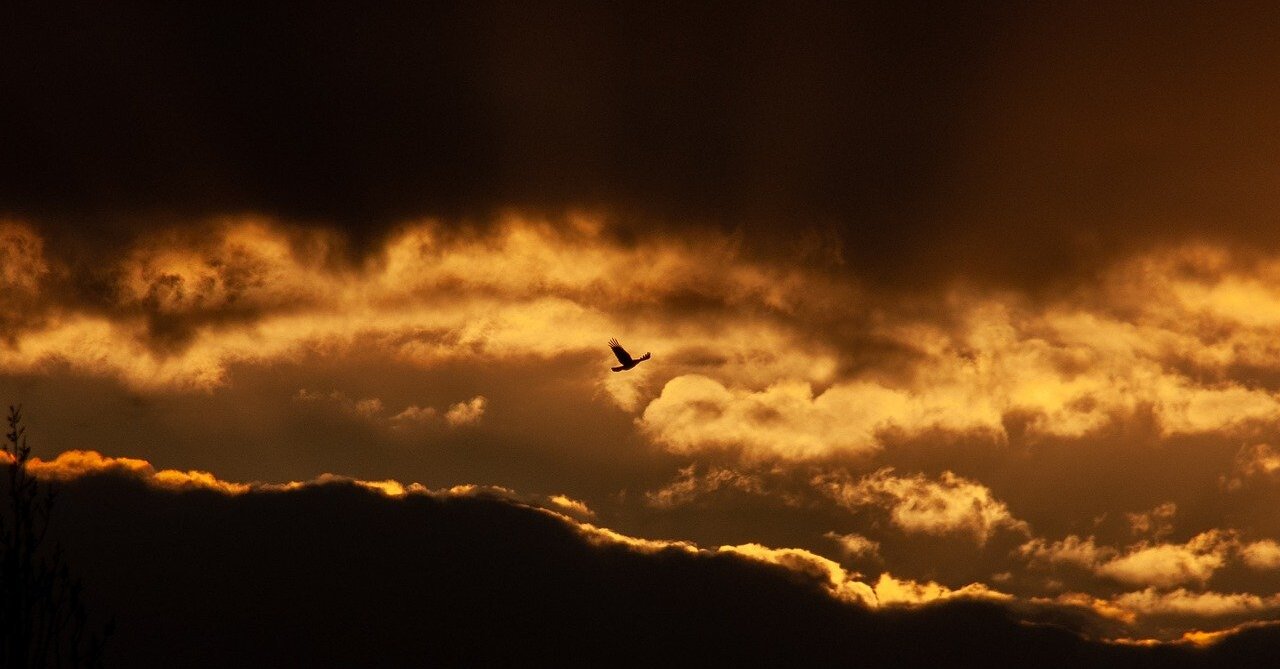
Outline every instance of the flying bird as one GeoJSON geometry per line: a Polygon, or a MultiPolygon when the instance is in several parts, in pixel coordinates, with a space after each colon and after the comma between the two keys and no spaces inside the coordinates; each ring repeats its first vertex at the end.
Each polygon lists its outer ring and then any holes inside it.
{"type": "Polygon", "coordinates": [[[651,355],[648,351],[638,358],[633,359],[630,355],[620,344],[616,339],[609,339],[609,345],[621,364],[610,369],[615,372],[619,372],[631,369],[643,361],[650,359],[651,355]]]}

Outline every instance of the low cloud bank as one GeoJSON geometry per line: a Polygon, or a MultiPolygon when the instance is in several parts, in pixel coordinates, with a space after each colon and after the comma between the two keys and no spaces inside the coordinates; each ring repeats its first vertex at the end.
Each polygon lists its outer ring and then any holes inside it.
{"type": "Polygon", "coordinates": [[[1249,628],[1199,651],[1189,643],[1150,647],[1088,641],[1082,635],[1093,622],[1086,607],[1020,604],[980,585],[956,590],[884,577],[869,587],[831,561],[801,550],[748,545],[706,551],[686,542],[635,539],[560,514],[567,499],[528,500],[507,490],[470,487],[431,491],[419,486],[326,477],[312,482],[231,489],[224,483],[166,485],[160,472],[98,455],[99,465],[61,478],[56,530],[84,583],[93,614],[116,618],[118,631],[108,649],[108,661],[129,666],[179,662],[185,666],[501,664],[608,664],[672,660],[870,666],[935,666],[941,663],[1059,666],[1132,666],[1150,662],[1166,666],[1215,666],[1239,645],[1274,647],[1275,628],[1249,628]]]}

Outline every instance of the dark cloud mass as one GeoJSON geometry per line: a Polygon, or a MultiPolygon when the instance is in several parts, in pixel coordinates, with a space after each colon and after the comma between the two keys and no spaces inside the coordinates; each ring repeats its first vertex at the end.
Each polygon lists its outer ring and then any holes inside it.
{"type": "Polygon", "coordinates": [[[1275,16],[1257,8],[1189,6],[951,8],[893,3],[538,3],[391,3],[374,8],[248,3],[20,3],[5,27],[2,210],[69,231],[64,246],[90,232],[99,243],[144,226],[247,211],[343,228],[360,249],[406,217],[485,220],[500,208],[604,210],[635,234],[659,224],[745,230],[766,249],[798,228],[838,232],[845,257],[863,275],[896,281],[961,274],[1035,284],[1037,274],[1080,270],[1117,248],[1211,228],[1245,240],[1272,236],[1276,200],[1269,164],[1278,149],[1275,16]]]}
{"type": "Polygon", "coordinates": [[[1206,652],[1182,647],[1143,648],[1087,642],[1071,630],[1087,620],[1067,611],[1018,611],[995,604],[959,602],[920,609],[874,612],[836,601],[800,573],[727,555],[693,555],[673,549],[647,553],[619,544],[591,545],[566,520],[504,499],[467,496],[388,498],[353,485],[333,483],[284,492],[255,492],[234,496],[208,491],[166,492],[114,475],[98,475],[62,484],[58,532],[84,581],[94,616],[116,618],[118,632],[108,641],[106,661],[122,666],[337,666],[520,665],[597,666],[737,664],[748,666],[1110,666],[1143,667],[1265,666],[1274,660],[1274,628],[1254,630],[1206,652]]]}
{"type": "Polygon", "coordinates": [[[1000,666],[1213,664],[1273,643],[1280,602],[1280,92],[1280,10],[1260,3],[1040,3],[978,7],[900,2],[391,2],[365,7],[290,2],[127,2],[10,2],[0,35],[0,401],[24,405],[47,476],[128,471],[164,490],[103,476],[65,483],[65,538],[102,608],[119,614],[119,663],[298,664],[512,664],[526,660],[669,664],[676,647],[701,642],[688,663],[934,665],[957,659],[1000,666]],[[614,375],[609,337],[652,360],[614,375]],[[511,492],[504,501],[433,493],[409,483],[511,492]],[[598,525],[596,533],[511,499],[526,499],[598,525]],[[292,490],[285,481],[354,481],[292,490]]]}

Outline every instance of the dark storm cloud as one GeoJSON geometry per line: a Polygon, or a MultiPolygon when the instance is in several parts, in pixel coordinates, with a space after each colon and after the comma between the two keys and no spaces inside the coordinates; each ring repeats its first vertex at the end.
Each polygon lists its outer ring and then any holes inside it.
{"type": "Polygon", "coordinates": [[[605,204],[679,217],[723,217],[767,208],[821,213],[826,203],[905,200],[933,168],[932,145],[944,135],[964,78],[983,42],[973,31],[983,16],[910,15],[873,6],[779,11],[766,7],[567,3],[550,6],[397,3],[374,10],[318,9],[289,3],[258,6],[215,3],[176,6],[56,4],[24,6],[10,23],[7,122],[11,151],[6,162],[5,201],[19,213],[95,216],[154,210],[197,215],[251,209],[298,219],[339,221],[360,234],[402,216],[482,212],[505,205],[575,206],[605,204]]]}
{"type": "Polygon", "coordinates": [[[551,5],[397,3],[373,9],[319,8],[291,3],[98,4],[26,3],[11,14],[4,41],[6,104],[0,114],[5,139],[0,210],[62,230],[57,246],[108,242],[145,226],[250,210],[288,220],[339,225],[363,250],[404,217],[487,218],[497,209],[600,208],[624,223],[623,234],[642,234],[658,222],[745,230],[764,247],[802,227],[798,248],[837,231],[845,260],[867,276],[905,281],[960,273],[1037,284],[1040,274],[1076,270],[1128,243],[1215,229],[1246,239],[1266,233],[1276,208],[1267,165],[1276,152],[1276,93],[1268,84],[1279,54],[1266,29],[1272,18],[1201,8],[944,9],[875,2],[794,5],[559,3],[551,5]]]}
{"type": "Polygon", "coordinates": [[[205,212],[244,208],[346,222],[515,204],[654,203],[659,212],[678,215],[731,213],[752,193],[786,209],[830,200],[893,199],[879,190],[913,189],[896,178],[917,182],[933,168],[933,146],[945,133],[968,72],[982,56],[981,15],[903,12],[869,3],[847,9],[816,5],[784,11],[764,6],[561,3],[553,6],[400,3],[369,11],[325,10],[285,2],[268,7],[214,3],[165,7],[56,3],[22,8],[10,29],[11,139],[17,144],[5,193],[21,208],[82,211],[153,209],[205,212]]]}
{"type": "Polygon", "coordinates": [[[497,208],[607,210],[638,234],[659,221],[712,224],[772,241],[798,227],[840,233],[844,256],[868,276],[903,280],[963,273],[1036,284],[1034,275],[1081,269],[1117,247],[1212,229],[1241,238],[1266,237],[1276,209],[1268,165],[1276,152],[1277,95],[1270,83],[1280,52],[1268,37],[1276,16],[1204,7],[945,9],[876,2],[792,5],[560,3],[549,5],[398,3],[373,9],[319,8],[291,3],[100,4],[26,3],[11,14],[4,41],[6,104],[0,114],[5,140],[0,208],[13,215],[62,226],[64,246],[88,233],[99,243],[143,225],[245,211],[344,227],[360,250],[405,217],[487,218],[497,208]]]}
{"type": "Polygon", "coordinates": [[[170,492],[110,474],[63,482],[57,529],[84,581],[95,616],[115,616],[118,629],[107,647],[108,661],[131,665],[180,662],[185,666],[304,664],[308,666],[394,666],[429,664],[639,664],[669,661],[862,666],[1147,666],[1260,666],[1267,654],[1245,655],[1253,665],[1241,663],[1239,646],[1266,648],[1274,631],[1256,630],[1206,653],[1176,647],[1140,648],[1087,643],[1067,629],[1087,622],[1069,610],[1015,611],[994,603],[961,602],[915,610],[869,611],[836,602],[804,575],[726,554],[692,554],[678,550],[638,551],[621,544],[592,544],[557,517],[499,499],[416,496],[391,499],[345,484],[328,484],[286,492],[227,495],[208,491],[170,492]],[[1026,614],[1042,624],[1030,626],[1016,622],[1026,614]]]}

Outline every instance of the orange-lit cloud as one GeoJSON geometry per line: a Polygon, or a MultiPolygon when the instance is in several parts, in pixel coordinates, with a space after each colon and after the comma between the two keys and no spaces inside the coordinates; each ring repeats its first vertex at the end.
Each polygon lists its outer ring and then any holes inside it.
{"type": "Polygon", "coordinates": [[[1264,597],[1245,593],[1192,592],[1182,588],[1170,591],[1158,591],[1152,587],[1140,591],[1121,594],[1112,600],[1115,605],[1140,615],[1168,615],[1192,617],[1218,617],[1246,613],[1255,614],[1280,608],[1280,595],[1264,597]]]}
{"type": "Polygon", "coordinates": [[[4,288],[0,295],[9,296],[15,292],[21,295],[29,295],[37,293],[43,280],[50,272],[50,266],[45,256],[44,241],[35,230],[30,227],[14,221],[0,220],[0,288],[4,288]]]}
{"type": "MultiPolygon", "coordinates": [[[[541,358],[603,350],[603,339],[620,331],[673,364],[701,364],[697,347],[714,343],[719,366],[737,366],[733,378],[755,382],[783,375],[825,381],[835,370],[834,350],[803,350],[795,333],[765,320],[706,319],[692,313],[675,320],[664,302],[696,294],[728,311],[739,306],[786,314],[841,297],[841,289],[827,287],[816,304],[809,294],[815,279],[795,270],[773,269],[744,260],[731,241],[660,239],[625,248],[610,242],[597,221],[583,218],[558,226],[514,216],[487,232],[463,233],[425,222],[408,226],[363,266],[347,267],[332,262],[337,240],[321,232],[293,232],[262,218],[226,219],[209,225],[204,236],[159,233],[124,256],[109,274],[114,280],[105,300],[85,308],[73,302],[56,307],[42,325],[0,351],[0,362],[15,371],[38,371],[59,364],[88,373],[117,377],[139,391],[169,388],[206,389],[226,383],[228,366],[292,359],[307,353],[337,354],[355,347],[376,349],[408,364],[429,365],[456,358],[541,358]]],[[[38,237],[26,227],[9,225],[4,253],[20,255],[11,283],[31,286],[49,264],[38,237]]],[[[625,403],[638,374],[610,378],[604,389],[625,403]]]]}
{"type": "Polygon", "coordinates": [[[1170,533],[1173,529],[1172,520],[1177,512],[1177,505],[1173,502],[1165,502],[1146,512],[1132,513],[1126,513],[1124,517],[1128,520],[1132,533],[1140,535],[1149,535],[1157,539],[1170,533]]]}
{"type": "Polygon", "coordinates": [[[956,589],[932,581],[920,582],[908,579],[899,579],[886,572],[881,574],[874,586],[876,600],[880,605],[891,606],[917,605],[958,598],[988,599],[1006,601],[1012,599],[1011,595],[994,590],[981,583],[972,583],[956,589]]]}
{"type": "MultiPolygon", "coordinates": [[[[170,489],[185,489],[202,488],[230,494],[238,494],[250,491],[251,485],[224,481],[207,472],[194,470],[184,471],[168,469],[157,470],[145,460],[104,456],[94,451],[71,450],[61,453],[52,460],[46,461],[33,457],[27,464],[29,471],[37,477],[55,480],[66,480],[99,473],[123,474],[143,480],[158,487],[170,489]]],[[[12,456],[3,455],[10,461],[12,456]]]]}
{"type": "Polygon", "coordinates": [[[696,464],[680,469],[677,478],[665,486],[646,493],[646,499],[650,505],[659,508],[673,508],[690,502],[700,496],[724,489],[732,489],[754,494],[764,494],[765,484],[760,476],[720,467],[712,467],[704,473],[698,474],[696,464]]]}
{"type": "Polygon", "coordinates": [[[445,421],[452,426],[457,426],[473,424],[479,422],[484,413],[487,402],[486,398],[482,396],[477,396],[467,401],[456,403],[450,406],[444,415],[445,421]]]}
{"type": "Polygon", "coordinates": [[[908,476],[896,476],[891,468],[885,468],[855,481],[841,476],[820,477],[813,482],[837,502],[848,507],[877,506],[887,509],[891,523],[906,531],[930,534],[969,534],[980,544],[985,543],[997,530],[1004,529],[1025,533],[1029,531],[1027,524],[1013,517],[1006,504],[995,498],[990,489],[973,481],[945,471],[936,481],[919,474],[908,476]]]}
{"type": "Polygon", "coordinates": [[[722,546],[717,550],[746,557],[755,560],[779,565],[795,571],[813,576],[823,583],[831,594],[838,599],[850,602],[873,606],[877,604],[877,598],[871,587],[856,579],[856,575],[848,572],[836,562],[802,549],[786,548],[771,548],[753,543],[733,546],[722,546]]]}
{"type": "MultiPolygon", "coordinates": [[[[429,366],[460,357],[494,361],[594,353],[607,361],[602,341],[613,334],[655,353],[654,362],[626,374],[602,375],[597,382],[605,394],[640,416],[640,425],[654,441],[677,453],[733,449],[752,459],[804,460],[840,454],[867,455],[883,447],[885,434],[912,436],[941,430],[1003,441],[1011,415],[1032,435],[1080,438],[1117,421],[1150,415],[1162,435],[1239,434],[1280,419],[1276,390],[1233,376],[1238,368],[1280,370],[1280,346],[1272,344],[1269,329],[1280,321],[1280,295],[1266,278],[1280,276],[1280,261],[1239,262],[1225,249],[1197,245],[1155,250],[1121,262],[1066,297],[1032,303],[1017,294],[954,288],[909,308],[877,301],[851,279],[752,261],[728,237],[674,235],[623,245],[612,239],[602,221],[583,216],[548,222],[512,214],[488,230],[468,232],[425,222],[406,225],[363,265],[335,262],[336,237],[252,217],[212,221],[197,234],[162,231],[126,252],[106,274],[113,283],[93,304],[53,300],[42,304],[40,324],[15,333],[0,350],[0,365],[29,374],[57,367],[118,378],[136,390],[207,389],[226,384],[230,367],[373,350],[405,364],[429,366]],[[860,341],[874,342],[905,354],[851,364],[860,341]],[[831,321],[847,324],[857,336],[853,343],[822,334],[831,321]]],[[[8,222],[1,237],[6,268],[10,298],[31,302],[40,278],[66,275],[31,228],[8,222]]],[[[454,422],[480,413],[470,404],[453,412],[454,422]]]]}
{"type": "Polygon", "coordinates": [[[1130,548],[1126,553],[1096,566],[1097,573],[1127,584],[1166,587],[1189,583],[1204,583],[1226,564],[1228,557],[1238,544],[1233,534],[1212,530],[1197,535],[1183,544],[1162,543],[1158,544],[1140,543],[1130,548]]]}
{"type": "Polygon", "coordinates": [[[376,424],[387,425],[394,429],[407,429],[415,426],[430,425],[439,418],[451,428],[477,424],[483,415],[487,402],[484,396],[476,396],[469,400],[452,404],[443,414],[433,407],[410,405],[396,412],[388,410],[382,399],[375,397],[352,399],[339,390],[326,392],[302,388],[293,396],[295,401],[307,404],[318,404],[376,424]]]}
{"type": "Polygon", "coordinates": [[[556,507],[572,515],[587,518],[591,518],[596,515],[585,502],[560,494],[555,494],[546,499],[556,507]]]}
{"type": "Polygon", "coordinates": [[[1246,544],[1240,547],[1241,558],[1245,564],[1254,569],[1263,570],[1269,570],[1280,569],[1280,544],[1273,540],[1267,539],[1246,544]]]}
{"type": "Polygon", "coordinates": [[[856,533],[841,534],[834,532],[827,532],[823,536],[836,542],[844,556],[850,558],[864,558],[879,559],[880,543],[856,533]]]}
{"type": "Polygon", "coordinates": [[[1071,534],[1064,539],[1050,543],[1041,538],[1034,538],[1018,547],[1017,554],[1034,563],[1057,564],[1071,564],[1090,570],[1103,561],[1115,555],[1117,551],[1109,547],[1096,545],[1094,537],[1082,538],[1071,534]]]}

